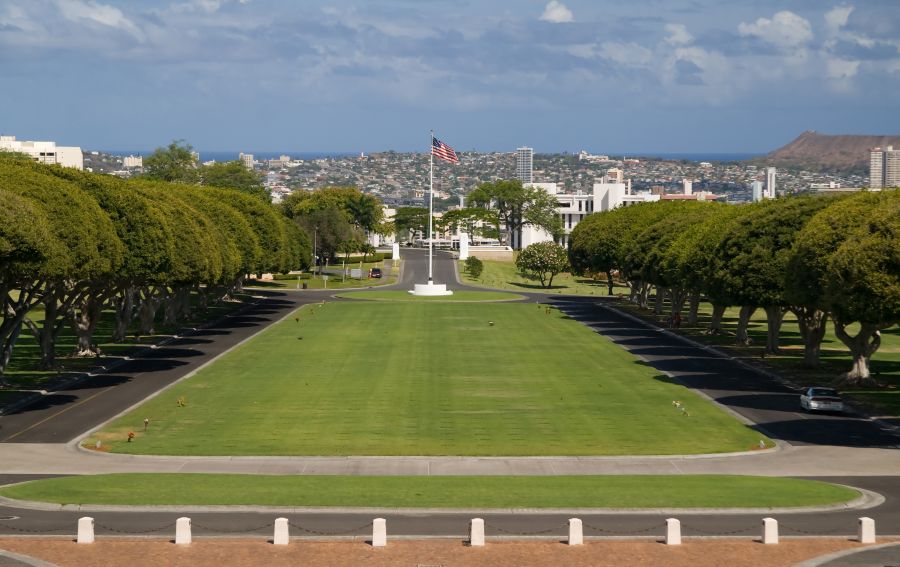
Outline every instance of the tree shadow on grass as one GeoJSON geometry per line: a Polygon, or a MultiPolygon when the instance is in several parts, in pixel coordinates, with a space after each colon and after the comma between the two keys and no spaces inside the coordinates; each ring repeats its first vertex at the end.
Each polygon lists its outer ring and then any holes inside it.
{"type": "Polygon", "coordinates": [[[539,284],[532,284],[520,282],[505,282],[512,286],[513,286],[525,289],[536,290],[551,290],[568,289],[568,286],[559,285],[543,286],[539,284]]]}

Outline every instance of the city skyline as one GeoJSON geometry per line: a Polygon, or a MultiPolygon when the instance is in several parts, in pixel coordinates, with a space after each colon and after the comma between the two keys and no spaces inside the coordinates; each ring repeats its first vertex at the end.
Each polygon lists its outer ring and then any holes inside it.
{"type": "Polygon", "coordinates": [[[204,150],[320,152],[427,151],[429,128],[461,151],[509,151],[526,144],[541,153],[587,150],[600,153],[764,153],[785,144],[807,129],[828,133],[891,134],[900,132],[900,101],[887,95],[900,87],[900,16],[890,0],[861,2],[761,1],[749,5],[707,0],[643,0],[624,6],[575,0],[441,4],[387,0],[365,3],[342,0],[298,4],[281,0],[38,0],[26,3],[0,0],[0,43],[7,86],[0,94],[0,106],[17,110],[0,115],[0,132],[24,139],[48,139],[92,149],[151,149],[181,138],[204,150]]]}

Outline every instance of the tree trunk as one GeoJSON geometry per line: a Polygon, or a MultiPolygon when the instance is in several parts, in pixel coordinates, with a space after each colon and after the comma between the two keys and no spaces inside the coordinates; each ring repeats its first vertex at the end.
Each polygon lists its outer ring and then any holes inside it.
{"type": "Polygon", "coordinates": [[[682,312],[687,295],[687,291],[683,288],[679,287],[672,287],[670,290],[670,311],[673,316],[682,312]]]}
{"type": "Polygon", "coordinates": [[[700,294],[696,292],[692,292],[690,296],[690,304],[688,317],[687,321],[689,325],[696,325],[698,321],[698,315],[700,300],[700,294]]]}
{"type": "Polygon", "coordinates": [[[135,312],[134,305],[136,290],[133,285],[128,285],[114,298],[115,320],[115,324],[112,339],[115,342],[123,342],[126,337],[128,327],[131,323],[134,317],[135,312]]]}
{"type": "Polygon", "coordinates": [[[735,336],[735,341],[737,345],[747,346],[753,343],[748,334],[748,327],[750,319],[757,309],[756,306],[742,306],[740,309],[738,325],[735,336]]]}
{"type": "Polygon", "coordinates": [[[723,333],[722,320],[727,306],[719,304],[713,303],[713,309],[709,326],[706,332],[709,335],[717,335],[723,333]]]}
{"type": "Polygon", "coordinates": [[[95,294],[90,294],[81,299],[73,315],[72,327],[77,337],[77,346],[74,354],[78,357],[97,357],[101,351],[93,341],[93,334],[102,313],[103,299],[95,294]]]}
{"type": "Polygon", "coordinates": [[[804,358],[803,365],[808,368],[818,368],[820,364],[821,343],[827,328],[828,313],[817,309],[802,307],[796,307],[791,310],[796,316],[800,333],[804,343],[804,358]]]}
{"type": "Polygon", "coordinates": [[[658,316],[663,314],[664,304],[666,298],[667,292],[667,288],[658,285],[654,287],[656,289],[654,305],[654,314],[658,316]]]}
{"type": "Polygon", "coordinates": [[[842,322],[834,316],[835,334],[850,350],[853,361],[850,371],[840,378],[839,384],[856,387],[877,385],[877,381],[871,377],[869,365],[872,354],[877,351],[881,343],[880,329],[875,325],[862,323],[856,336],[850,336],[846,331],[847,323],[842,322]]]}
{"type": "Polygon", "coordinates": [[[142,296],[139,311],[139,325],[138,336],[145,335],[151,335],[155,333],[155,328],[154,324],[161,301],[160,295],[156,292],[146,287],[142,292],[142,296]]]}
{"type": "Polygon", "coordinates": [[[5,385],[8,383],[3,378],[5,370],[10,360],[12,351],[20,334],[22,325],[28,313],[40,301],[40,293],[44,286],[44,281],[35,281],[18,287],[16,299],[11,298],[9,286],[3,285],[0,289],[0,302],[2,302],[2,310],[0,310],[0,384],[5,385]]]}
{"type": "Polygon", "coordinates": [[[649,295],[651,284],[642,282],[639,282],[640,290],[638,304],[640,307],[645,309],[648,308],[649,300],[649,295]]]}
{"type": "Polygon", "coordinates": [[[767,306],[764,308],[767,318],[767,337],[766,354],[779,354],[779,336],[785,311],[781,306],[767,306]]]}
{"type": "Polygon", "coordinates": [[[607,278],[608,294],[609,296],[613,296],[614,292],[614,285],[613,278],[610,270],[608,273],[607,271],[607,278]]]}

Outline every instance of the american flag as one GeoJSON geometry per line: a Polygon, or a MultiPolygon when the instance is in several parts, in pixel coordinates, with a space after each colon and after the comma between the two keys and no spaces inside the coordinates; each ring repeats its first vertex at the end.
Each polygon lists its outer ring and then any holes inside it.
{"type": "Polygon", "coordinates": [[[454,150],[449,146],[432,136],[432,155],[438,158],[451,163],[459,163],[459,160],[454,150]]]}

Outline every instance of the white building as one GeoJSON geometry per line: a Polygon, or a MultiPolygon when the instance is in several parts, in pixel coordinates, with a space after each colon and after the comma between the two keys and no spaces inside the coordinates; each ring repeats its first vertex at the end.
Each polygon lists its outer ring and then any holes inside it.
{"type": "Polygon", "coordinates": [[[254,170],[254,154],[246,154],[242,152],[239,155],[239,159],[247,169],[254,170]]]}
{"type": "Polygon", "coordinates": [[[55,142],[49,141],[22,141],[16,140],[15,136],[0,136],[0,151],[18,152],[28,155],[37,162],[48,164],[56,164],[66,167],[71,167],[79,170],[83,170],[83,153],[80,147],[71,147],[57,146],[55,142]]]}
{"type": "MultiPolygon", "coordinates": [[[[557,198],[557,210],[562,222],[563,234],[556,242],[566,247],[572,231],[584,217],[591,213],[611,210],[618,207],[634,205],[638,203],[659,201],[662,196],[645,191],[636,194],[632,193],[630,182],[615,182],[604,176],[602,182],[594,183],[592,193],[586,194],[580,191],[574,194],[568,193],[559,193],[557,183],[533,183],[532,186],[541,188],[557,198]]],[[[513,244],[520,242],[522,248],[534,243],[554,240],[552,235],[541,229],[531,226],[524,226],[519,235],[514,235],[513,244]]]]}
{"type": "Polygon", "coordinates": [[[752,201],[755,202],[761,201],[763,199],[764,191],[764,185],[762,181],[756,180],[751,183],[752,201]]]}
{"type": "Polygon", "coordinates": [[[776,197],[776,168],[772,167],[768,167],[766,173],[766,177],[765,198],[772,199],[776,197]]]}
{"type": "Polygon", "coordinates": [[[522,181],[523,184],[533,184],[533,149],[528,147],[522,147],[516,149],[516,178],[522,181]]]}
{"type": "Polygon", "coordinates": [[[130,155],[123,158],[123,166],[126,168],[143,168],[143,156],[138,156],[130,155]]]}
{"type": "Polygon", "coordinates": [[[895,150],[893,146],[886,146],[884,149],[876,147],[870,151],[870,178],[869,187],[872,189],[879,189],[887,187],[900,187],[900,150],[895,150]]]}

